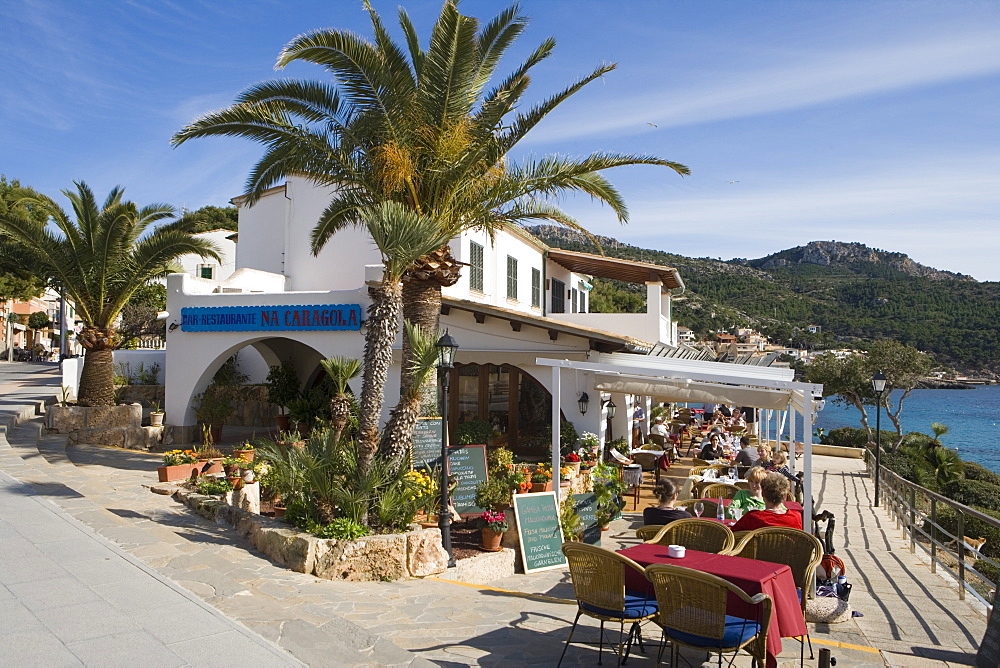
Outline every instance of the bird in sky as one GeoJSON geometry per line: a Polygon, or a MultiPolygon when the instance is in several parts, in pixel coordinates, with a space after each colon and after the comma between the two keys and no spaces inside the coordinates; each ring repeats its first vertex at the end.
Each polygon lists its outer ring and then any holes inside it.
{"type": "Polygon", "coordinates": [[[648,125],[654,128],[658,127],[655,123],[649,122],[647,122],[647,126],[648,125]]]}

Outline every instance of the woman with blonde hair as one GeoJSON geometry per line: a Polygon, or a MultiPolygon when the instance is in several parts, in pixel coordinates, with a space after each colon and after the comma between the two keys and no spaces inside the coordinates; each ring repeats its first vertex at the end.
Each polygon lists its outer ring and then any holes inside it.
{"type": "Polygon", "coordinates": [[[767,470],[771,472],[780,474],[792,481],[796,480],[795,475],[787,468],[787,456],[785,452],[779,450],[773,453],[771,457],[771,464],[767,470]]]}

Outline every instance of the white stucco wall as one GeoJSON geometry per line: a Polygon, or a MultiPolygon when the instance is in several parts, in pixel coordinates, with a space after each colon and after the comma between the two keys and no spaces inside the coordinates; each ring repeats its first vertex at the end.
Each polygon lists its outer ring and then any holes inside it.
{"type": "Polygon", "coordinates": [[[183,272],[192,276],[201,277],[200,268],[203,264],[213,266],[213,280],[219,281],[226,280],[236,269],[236,243],[226,237],[232,236],[234,232],[227,230],[215,230],[193,235],[194,237],[210,241],[218,248],[221,261],[210,259],[203,259],[196,255],[186,255],[180,258],[179,263],[183,272]]]}

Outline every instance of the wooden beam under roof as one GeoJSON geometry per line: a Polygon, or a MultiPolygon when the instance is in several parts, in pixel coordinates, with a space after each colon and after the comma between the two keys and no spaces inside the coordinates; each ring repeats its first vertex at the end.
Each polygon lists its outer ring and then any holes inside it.
{"type": "Polygon", "coordinates": [[[665,289],[684,288],[684,284],[677,269],[646,263],[605,256],[553,248],[548,251],[548,259],[575,273],[642,284],[653,281],[661,281],[665,289]]]}

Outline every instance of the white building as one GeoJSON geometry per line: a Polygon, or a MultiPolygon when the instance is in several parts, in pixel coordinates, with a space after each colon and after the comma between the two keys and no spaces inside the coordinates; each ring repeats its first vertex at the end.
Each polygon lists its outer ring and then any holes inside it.
{"type": "MultiPolygon", "coordinates": [[[[547,373],[534,364],[537,357],[586,360],[599,353],[649,353],[655,346],[676,346],[676,328],[671,321],[671,295],[684,289],[678,272],[671,268],[551,248],[520,229],[511,227],[497,235],[493,246],[484,233],[470,232],[451,240],[453,256],[467,264],[457,285],[444,289],[441,328],[447,328],[460,345],[451,396],[454,420],[481,419],[489,421],[513,449],[541,447],[551,404],[547,373]],[[589,312],[591,283],[593,275],[646,284],[646,313],[610,314],[589,312]]],[[[226,280],[202,278],[188,273],[168,276],[167,412],[181,439],[195,436],[191,398],[205,388],[218,368],[232,353],[250,347],[270,366],[291,358],[307,386],[321,376],[319,360],[335,354],[361,358],[363,349],[362,326],[368,302],[366,283],[381,277],[381,256],[362,229],[339,231],[317,257],[310,252],[310,233],[332,192],[296,178],[267,192],[253,208],[236,199],[240,220],[234,272],[226,280]]],[[[584,373],[572,384],[563,386],[564,417],[581,431],[602,432],[598,409],[581,414],[577,398],[590,387],[584,373]]],[[[386,397],[398,397],[398,368],[390,376],[386,397]]],[[[624,436],[627,421],[623,410],[613,433],[624,436]]],[[[624,395],[616,404],[626,405],[624,395]]]]}
{"type": "Polygon", "coordinates": [[[199,278],[218,281],[224,280],[230,277],[236,268],[236,242],[237,234],[231,230],[217,229],[192,235],[196,238],[204,239],[210,241],[219,249],[220,261],[209,259],[204,259],[194,254],[182,256],[179,260],[180,267],[183,273],[199,278]]]}

